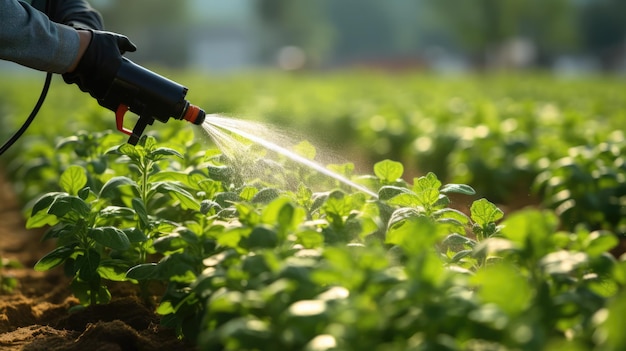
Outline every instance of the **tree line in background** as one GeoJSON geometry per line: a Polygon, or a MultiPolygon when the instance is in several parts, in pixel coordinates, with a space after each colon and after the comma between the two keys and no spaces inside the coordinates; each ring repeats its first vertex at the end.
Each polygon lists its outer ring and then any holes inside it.
{"type": "Polygon", "coordinates": [[[267,25],[280,28],[294,41],[316,52],[322,51],[330,56],[349,58],[354,55],[369,56],[382,52],[392,55],[411,55],[427,47],[436,46],[463,53],[478,67],[489,65],[491,57],[514,40],[524,40],[532,45],[533,55],[532,66],[548,67],[560,55],[584,55],[596,58],[603,69],[608,70],[614,69],[623,59],[626,49],[626,2],[622,0],[577,1],[573,0],[478,0],[470,1],[448,0],[425,0],[415,1],[391,0],[383,2],[374,0],[317,1],[313,4],[305,0],[286,1],[280,0],[260,0],[259,13],[267,25]],[[317,36],[327,34],[335,45],[331,48],[319,48],[317,36]],[[295,16],[301,19],[296,22],[292,21],[295,16]]]}
{"type": "MultiPolygon", "coordinates": [[[[417,57],[432,48],[437,48],[465,57],[475,67],[488,67],[507,50],[526,49],[531,55],[521,64],[533,67],[550,67],[561,55],[576,55],[594,58],[602,69],[611,70],[623,63],[626,52],[626,0],[475,0],[471,1],[451,0],[340,0],[265,0],[251,1],[241,0],[241,8],[254,13],[256,29],[249,34],[255,37],[258,62],[270,62],[279,48],[290,45],[302,48],[307,56],[307,64],[311,67],[349,63],[365,59],[384,59],[392,57],[417,57]]],[[[154,42],[155,49],[169,48],[159,54],[166,58],[166,63],[180,62],[185,56],[185,46],[191,44],[181,38],[191,26],[199,24],[189,20],[191,1],[162,1],[136,0],[132,2],[109,0],[102,11],[110,27],[139,31],[156,38],[154,42]]],[[[232,21],[227,26],[236,27],[243,24],[232,21]]]]}

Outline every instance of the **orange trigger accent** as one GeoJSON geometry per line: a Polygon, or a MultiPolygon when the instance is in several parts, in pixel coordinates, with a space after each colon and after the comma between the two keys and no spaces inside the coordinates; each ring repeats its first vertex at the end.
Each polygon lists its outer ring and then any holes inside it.
{"type": "Polygon", "coordinates": [[[128,129],[124,128],[123,124],[125,112],[126,113],[129,109],[128,105],[120,104],[117,109],[116,114],[116,122],[117,128],[119,131],[128,135],[132,135],[132,131],[128,129]]]}

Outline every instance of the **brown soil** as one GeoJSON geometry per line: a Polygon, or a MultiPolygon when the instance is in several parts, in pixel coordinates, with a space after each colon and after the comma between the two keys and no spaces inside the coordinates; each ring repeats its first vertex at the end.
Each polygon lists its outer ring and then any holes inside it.
{"type": "Polygon", "coordinates": [[[177,339],[174,330],[159,326],[159,317],[154,312],[154,308],[146,306],[138,296],[138,290],[133,285],[123,284],[112,288],[113,299],[108,305],[91,306],[71,312],[70,308],[78,305],[78,301],[73,297],[69,289],[69,281],[59,269],[46,272],[37,272],[32,269],[36,261],[53,248],[53,243],[41,243],[42,231],[26,230],[18,201],[0,169],[0,258],[18,260],[25,267],[16,269],[4,268],[0,274],[17,278],[19,282],[18,288],[11,293],[0,294],[0,351],[17,350],[67,351],[78,350],[100,351],[161,350],[193,350],[192,346],[177,339]]]}

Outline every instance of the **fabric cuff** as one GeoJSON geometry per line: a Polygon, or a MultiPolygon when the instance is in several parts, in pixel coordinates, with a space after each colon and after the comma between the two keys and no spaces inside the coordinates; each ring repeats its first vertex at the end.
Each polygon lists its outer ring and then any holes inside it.
{"type": "Polygon", "coordinates": [[[71,65],[74,63],[78,55],[80,43],[79,35],[75,29],[69,26],[55,23],[58,31],[59,44],[53,55],[53,66],[47,71],[55,73],[66,73],[71,65]]]}

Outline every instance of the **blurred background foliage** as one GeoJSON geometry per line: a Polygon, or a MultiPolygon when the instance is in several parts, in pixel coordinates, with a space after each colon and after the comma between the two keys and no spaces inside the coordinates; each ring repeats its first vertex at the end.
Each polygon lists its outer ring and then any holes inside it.
{"type": "Polygon", "coordinates": [[[189,0],[167,1],[141,0],[91,0],[92,5],[102,12],[108,29],[129,35],[140,47],[135,60],[179,67],[190,66],[214,72],[223,72],[261,67],[304,68],[333,68],[358,65],[380,67],[388,69],[417,68],[448,72],[462,70],[505,68],[538,68],[562,71],[598,70],[624,72],[626,68],[626,2],[622,0],[407,0],[315,0],[189,0]]]}

